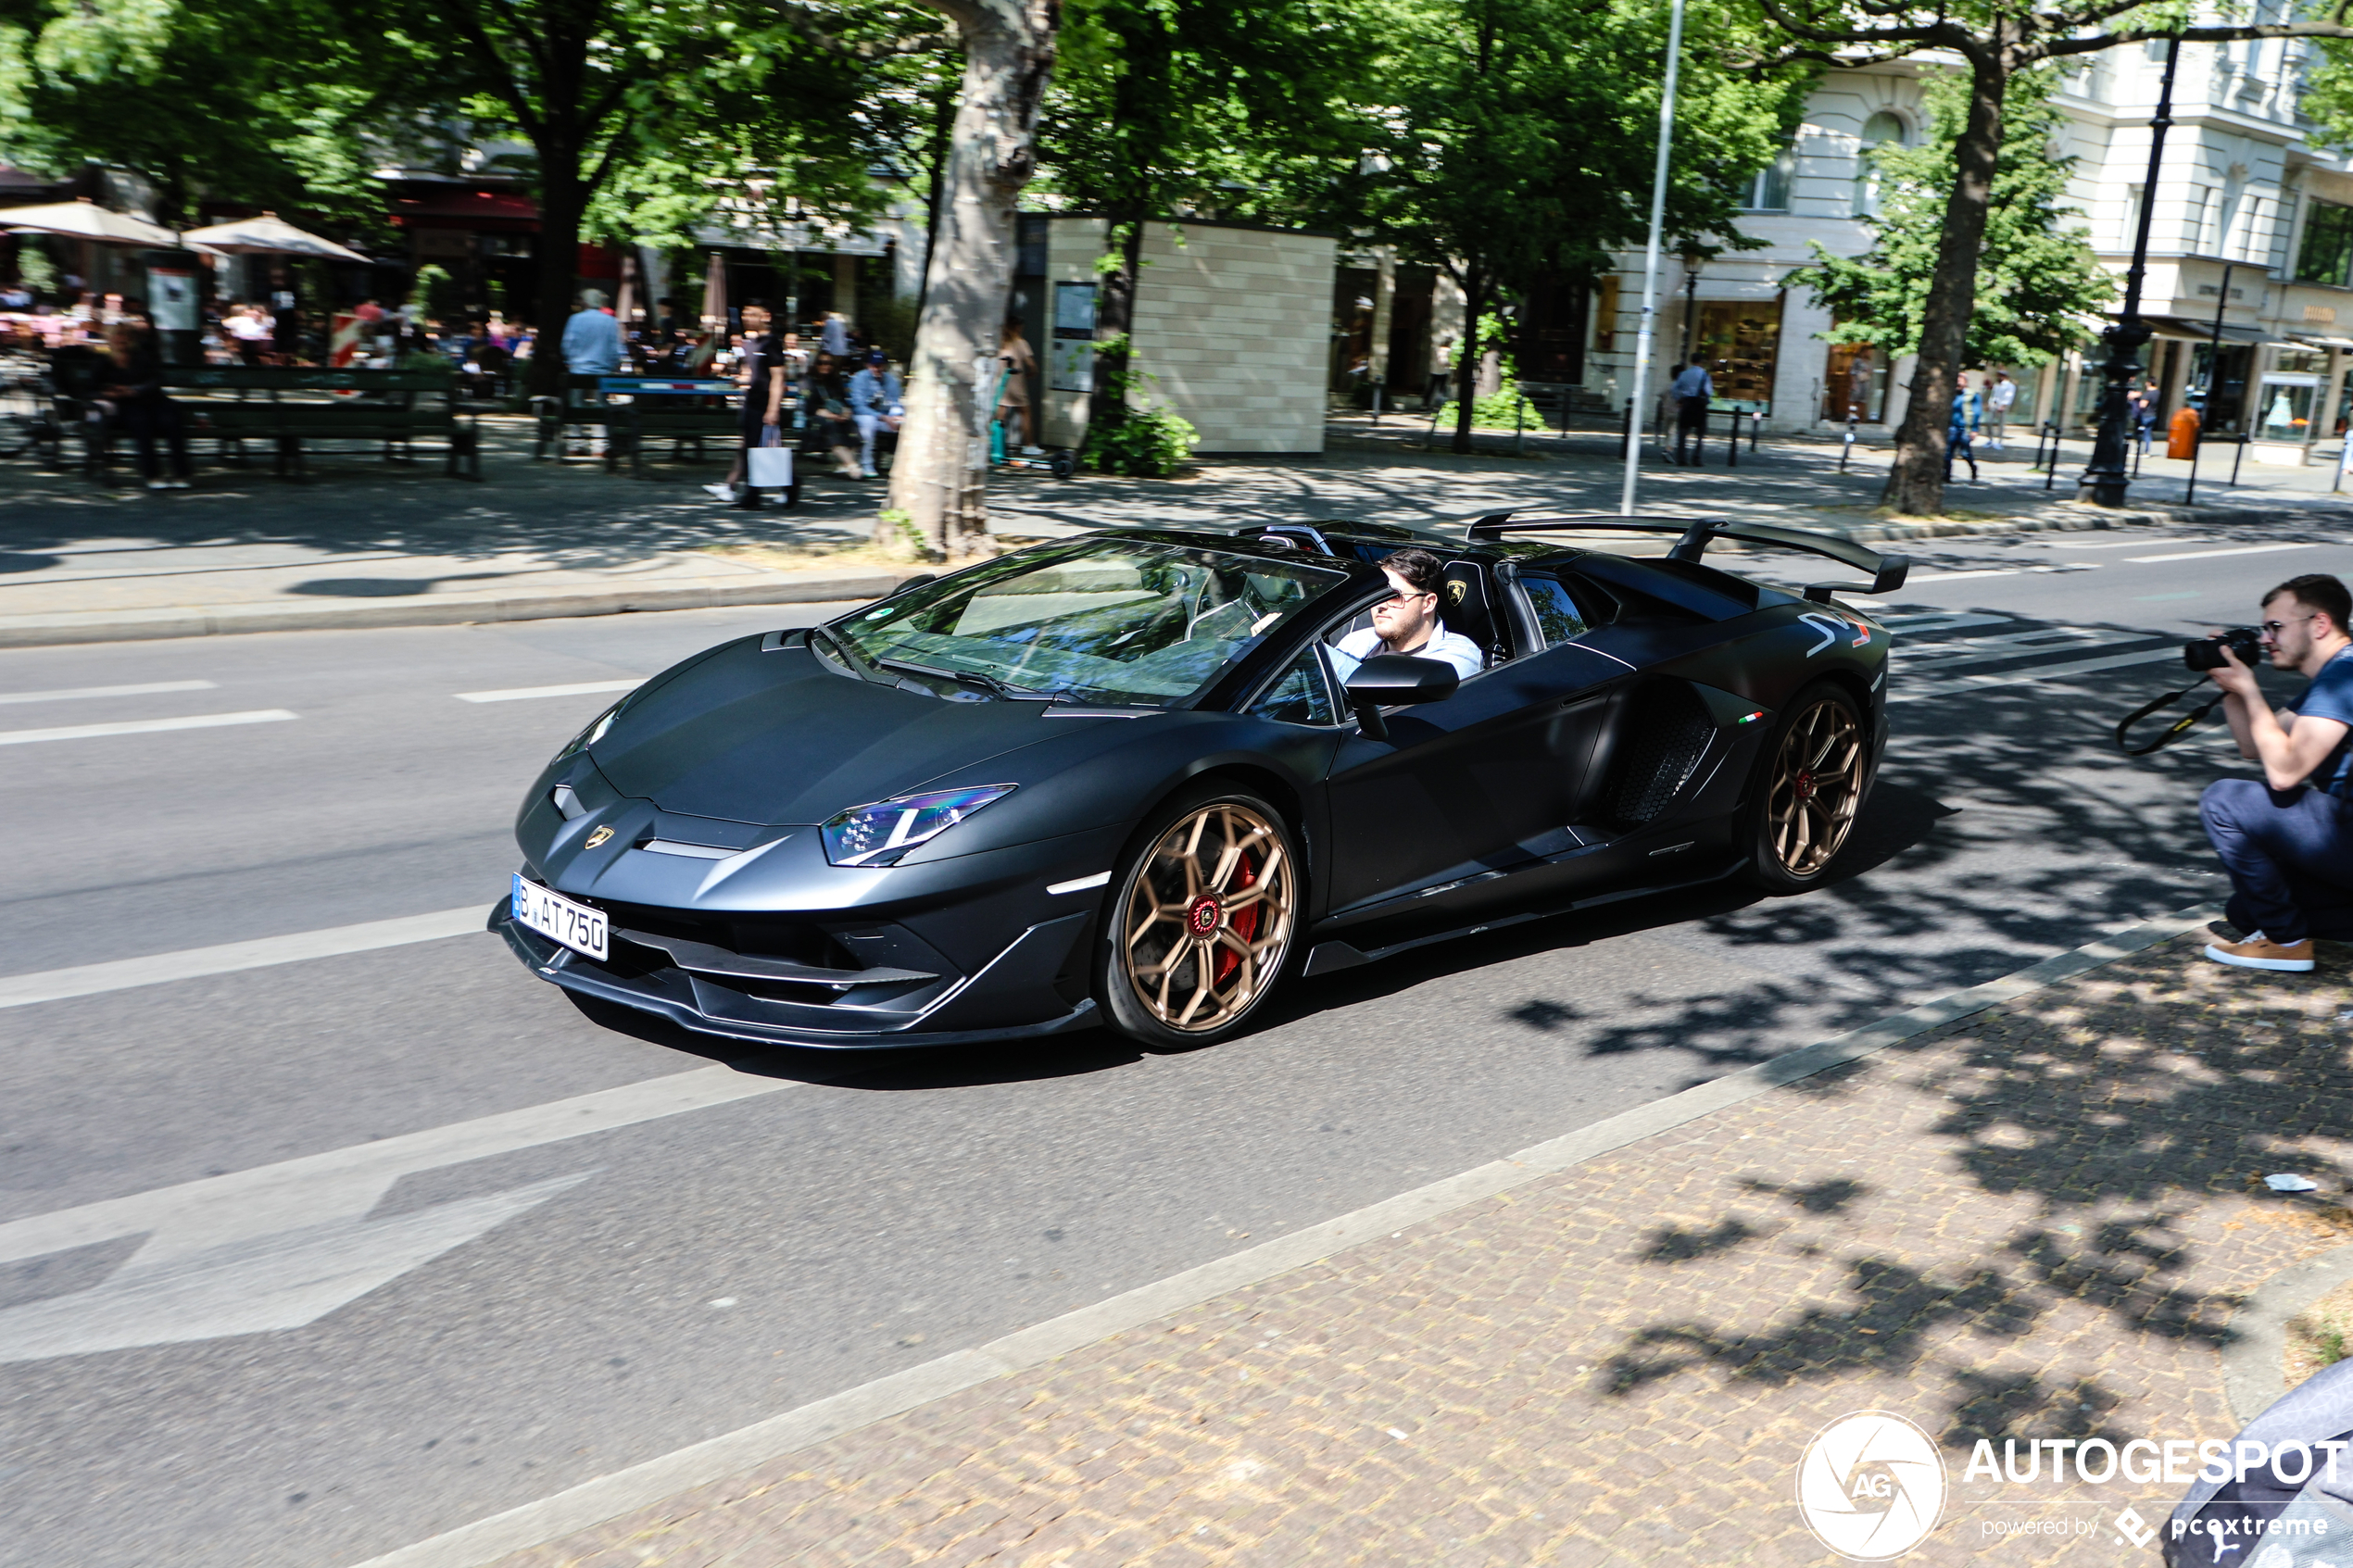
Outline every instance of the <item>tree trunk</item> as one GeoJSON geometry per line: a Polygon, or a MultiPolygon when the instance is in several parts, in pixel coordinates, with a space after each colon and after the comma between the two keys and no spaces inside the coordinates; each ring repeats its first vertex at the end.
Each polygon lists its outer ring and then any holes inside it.
{"type": "Polygon", "coordinates": [[[1457,391],[1455,427],[1451,449],[1460,455],[1473,452],[1472,430],[1478,379],[1484,358],[1479,346],[1479,324],[1486,304],[1487,280],[1477,259],[1466,263],[1464,284],[1465,305],[1465,334],[1457,352],[1456,378],[1457,391]]]}
{"type": "Polygon", "coordinates": [[[929,287],[929,259],[937,249],[944,188],[951,142],[952,119],[955,109],[955,96],[943,81],[933,100],[930,186],[926,207],[925,274],[919,283],[916,311],[920,320],[929,287]]]}
{"type": "Polygon", "coordinates": [[[1921,340],[1882,504],[1901,515],[1932,516],[1941,514],[1950,415],[1975,302],[1977,265],[1987,219],[1991,187],[2001,144],[2003,106],[2010,68],[2007,41],[1998,32],[1982,53],[1973,53],[1970,100],[1966,125],[1956,145],[1956,182],[1945,210],[1937,259],[1923,312],[1921,340]]]}
{"type": "Polygon", "coordinates": [[[1145,219],[1139,211],[1115,223],[1120,266],[1104,279],[1097,318],[1097,341],[1089,397],[1088,432],[1114,430],[1126,420],[1133,350],[1134,302],[1139,281],[1145,219]]]}
{"type": "Polygon", "coordinates": [[[569,316],[578,260],[579,232],[589,192],[578,175],[578,150],[549,146],[537,149],[541,167],[540,229],[535,243],[536,298],[534,345],[527,383],[530,395],[563,396],[567,372],[560,348],[561,334],[569,316]]]}
{"type": "MultiPolygon", "coordinates": [[[[1035,127],[1053,56],[1059,0],[932,0],[960,31],[965,61],[937,239],[927,260],[925,287],[907,391],[907,409],[890,482],[889,507],[908,517],[930,551],[950,559],[987,553],[985,480],[994,361],[1015,262],[1014,200],[1036,169],[1035,127]]],[[[888,545],[898,531],[877,522],[877,538],[888,545]]]]}

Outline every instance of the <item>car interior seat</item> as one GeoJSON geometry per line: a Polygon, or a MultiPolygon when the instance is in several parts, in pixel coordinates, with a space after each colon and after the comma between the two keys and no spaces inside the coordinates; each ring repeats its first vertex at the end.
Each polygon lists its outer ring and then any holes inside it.
{"type": "Polygon", "coordinates": [[[1494,604],[1485,566],[1475,561],[1456,560],[1444,566],[1440,608],[1441,618],[1448,630],[1466,637],[1481,649],[1486,668],[1493,668],[1511,659],[1511,647],[1494,604]]]}

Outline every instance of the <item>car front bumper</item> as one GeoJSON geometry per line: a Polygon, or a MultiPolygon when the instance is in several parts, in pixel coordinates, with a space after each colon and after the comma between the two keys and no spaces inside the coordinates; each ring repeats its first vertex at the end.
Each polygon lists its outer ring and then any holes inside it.
{"type": "MultiPolygon", "coordinates": [[[[610,959],[601,961],[562,947],[514,920],[510,900],[500,900],[486,921],[535,975],[569,991],[657,1016],[697,1033],[767,1044],[826,1049],[899,1048],[998,1042],[1068,1032],[1097,1022],[1095,1002],[1087,993],[1086,937],[1093,926],[1091,910],[1063,915],[1030,925],[966,974],[939,960],[919,972],[902,967],[828,968],[736,952],[721,942],[696,941],[632,928],[644,911],[609,910],[613,925],[610,959]]],[[[718,935],[692,927],[693,935],[718,935]]]]}

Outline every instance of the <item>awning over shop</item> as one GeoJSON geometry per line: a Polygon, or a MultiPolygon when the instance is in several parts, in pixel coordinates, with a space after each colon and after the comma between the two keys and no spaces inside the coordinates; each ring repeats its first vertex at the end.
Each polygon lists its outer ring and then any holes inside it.
{"type": "Polygon", "coordinates": [[[537,232],[540,220],[536,207],[528,197],[513,193],[455,185],[447,187],[415,187],[393,195],[389,205],[394,222],[405,227],[460,228],[486,232],[537,232]]]}
{"type": "Polygon", "coordinates": [[[2345,350],[2353,350],[2353,339],[2334,336],[2323,336],[2312,334],[2295,334],[2296,346],[2345,350]]]}
{"type": "MultiPolygon", "coordinates": [[[[2216,332],[2211,320],[2203,321],[2175,317],[2149,317],[2145,319],[2155,332],[2167,336],[2184,337],[2196,341],[2211,341],[2216,332]]],[[[2266,342],[2266,334],[2258,329],[2236,326],[2226,322],[2221,326],[2220,334],[2223,343],[2251,345],[2266,342]]]]}

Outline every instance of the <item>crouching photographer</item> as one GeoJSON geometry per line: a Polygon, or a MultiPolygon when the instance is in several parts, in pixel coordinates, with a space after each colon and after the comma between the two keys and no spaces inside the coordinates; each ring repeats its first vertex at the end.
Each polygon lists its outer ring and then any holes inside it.
{"type": "Polygon", "coordinates": [[[2353,676],[2352,596],[2337,577],[2316,573],[2292,579],[2265,596],[2259,636],[2225,633],[2210,643],[2190,645],[2193,664],[2208,663],[2241,756],[2262,763],[2263,780],[2226,779],[2208,786],[2201,798],[2201,819],[2233,885],[2226,919],[2243,936],[2208,945],[2205,956],[2221,963],[2261,970],[2300,972],[2313,969],[2313,936],[2353,941],[2353,676]],[[2276,712],[2264,704],[2249,658],[2267,656],[2273,668],[2296,671],[2309,679],[2304,690],[2276,712]]]}

